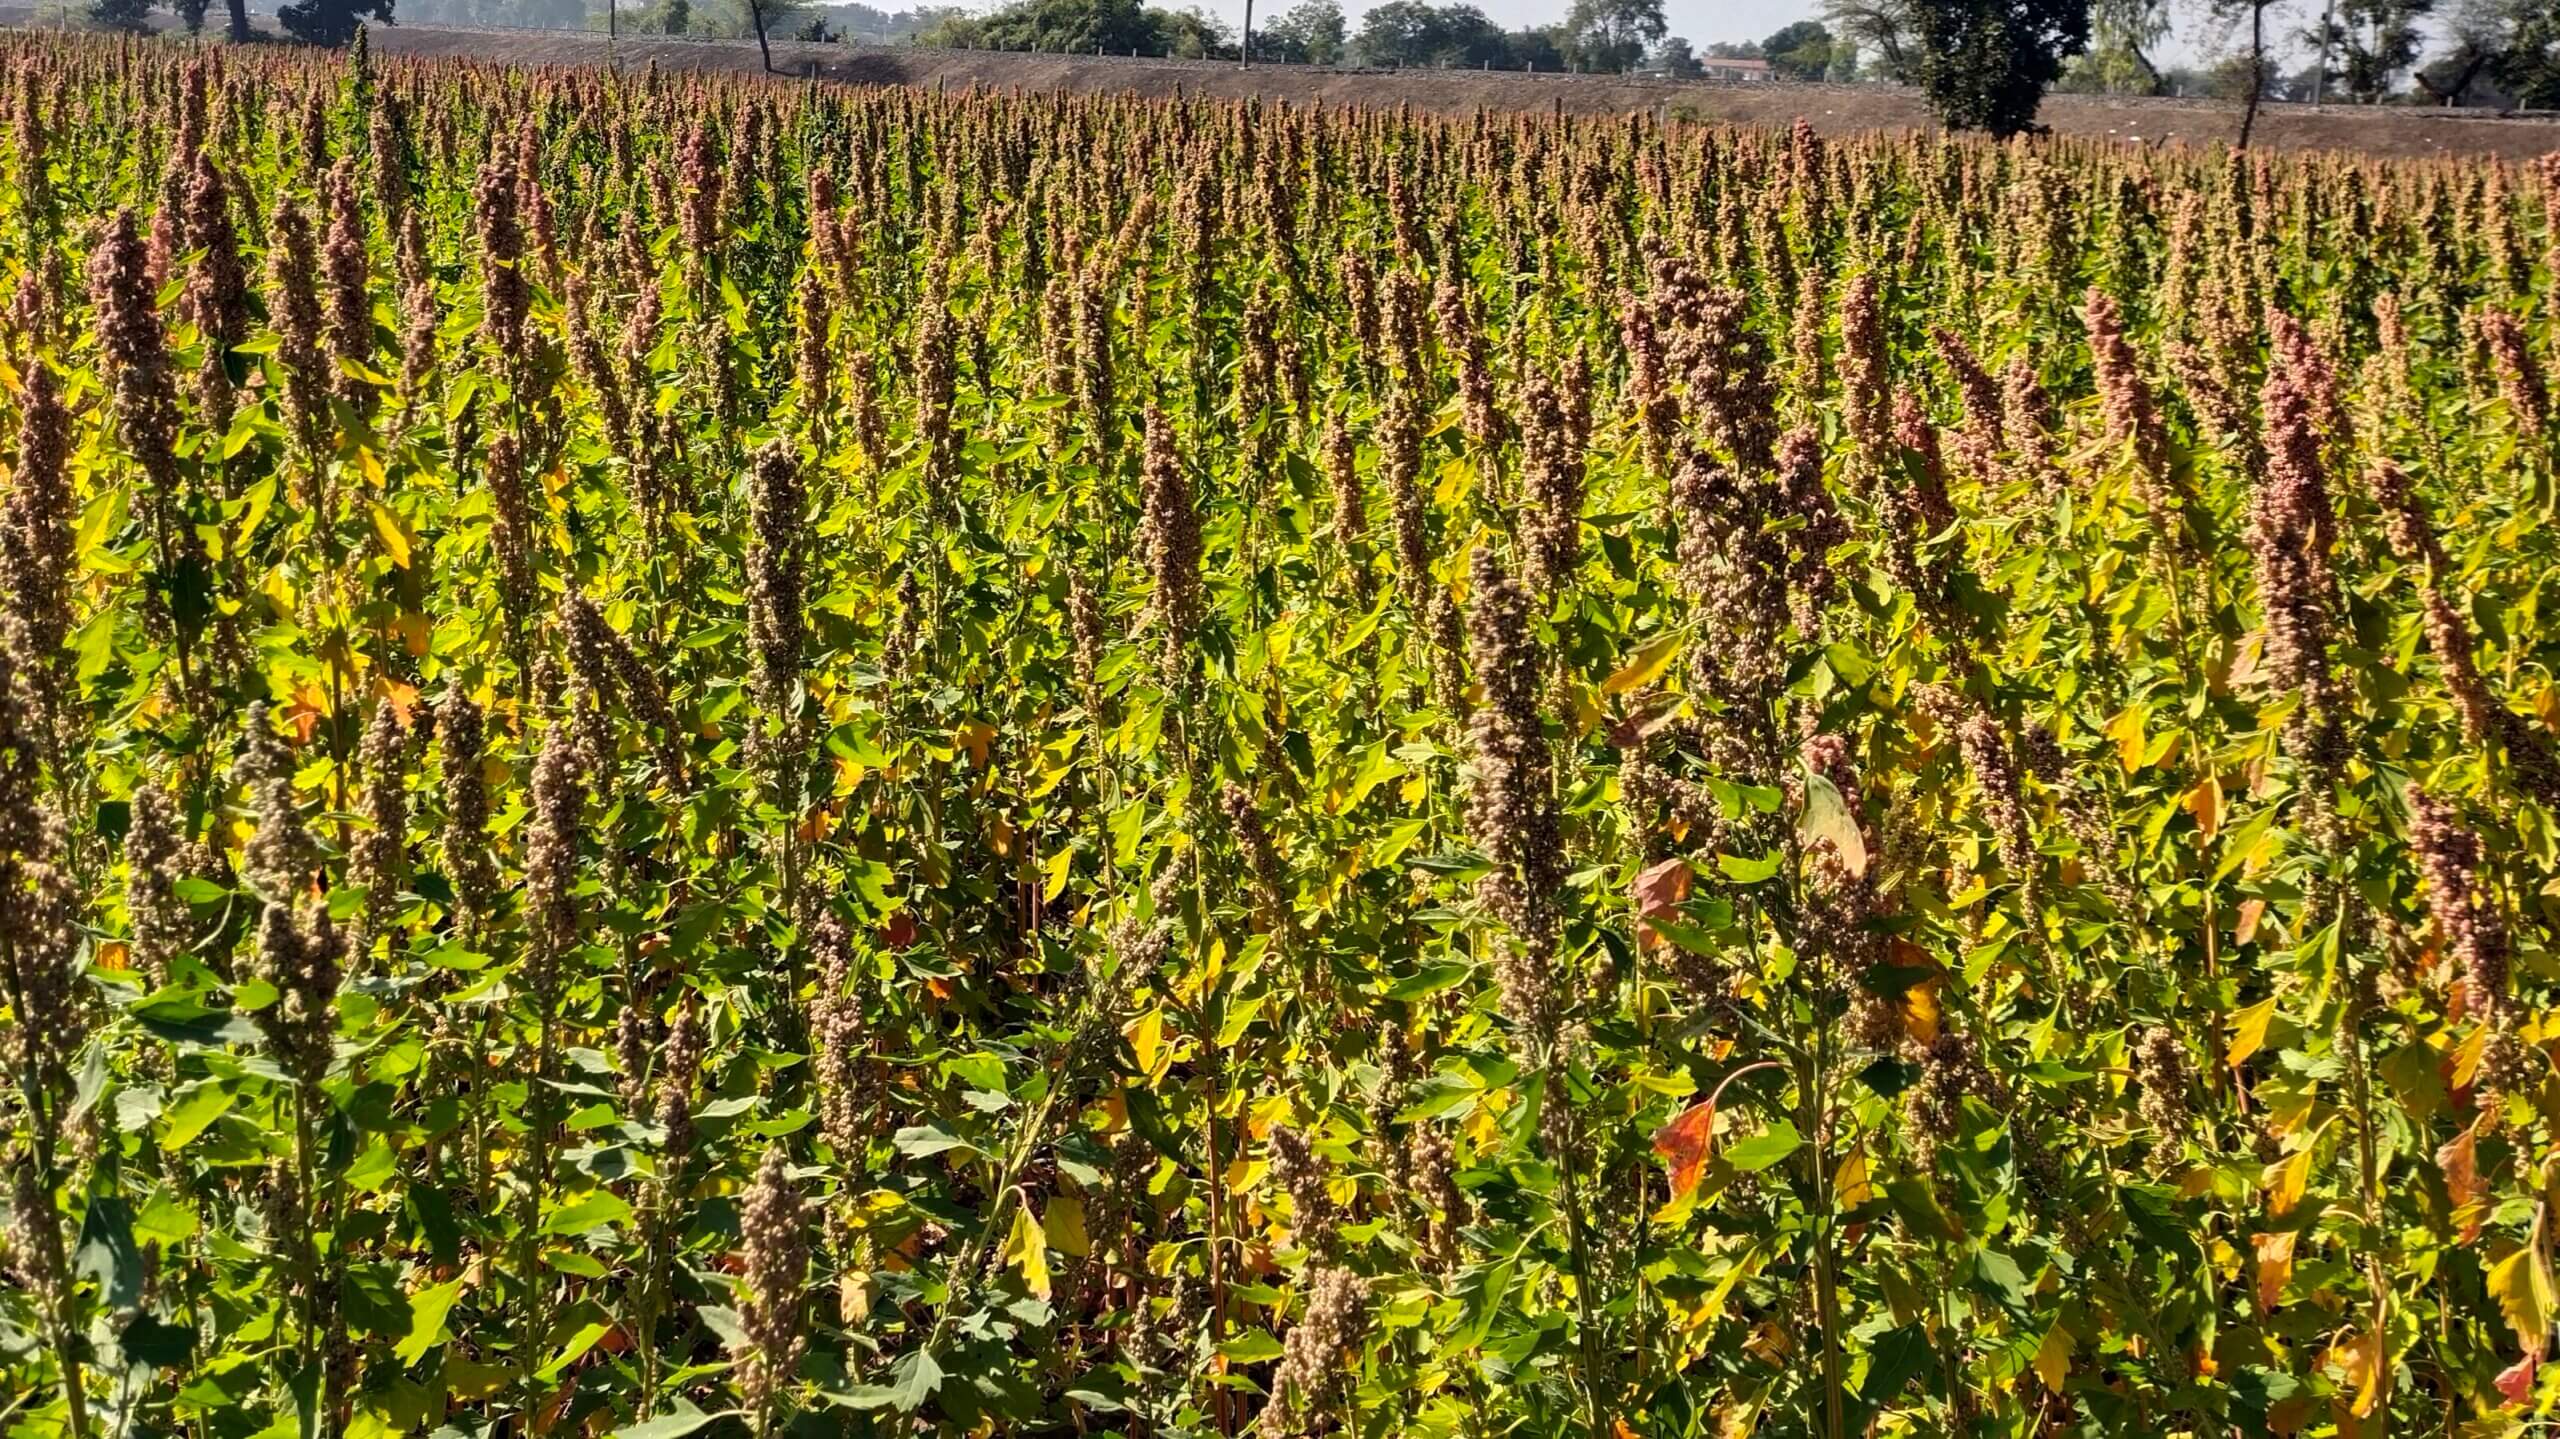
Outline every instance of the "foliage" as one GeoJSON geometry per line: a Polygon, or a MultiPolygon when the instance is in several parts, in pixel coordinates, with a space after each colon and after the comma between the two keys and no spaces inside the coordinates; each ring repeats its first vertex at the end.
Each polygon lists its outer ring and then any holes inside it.
{"type": "Polygon", "coordinates": [[[2508,91],[2519,108],[2560,109],[2560,5],[2547,0],[2532,0],[2519,6],[2518,20],[2493,65],[2497,79],[2508,91]]]}
{"type": "Polygon", "coordinates": [[[389,23],[393,18],[394,0],[290,0],[276,8],[276,19],[287,35],[302,44],[333,48],[343,48],[355,40],[368,19],[389,23]]]}
{"type": "Polygon", "coordinates": [[[154,0],[90,0],[85,11],[91,23],[103,28],[138,33],[149,29],[149,16],[154,8],[154,0]]]}
{"type": "Polygon", "coordinates": [[[1828,27],[1819,21],[1802,20],[1790,23],[1760,42],[1760,52],[1767,58],[1774,73],[1783,78],[1805,81],[1817,81],[1824,78],[1833,61],[1833,37],[1828,27]]]}
{"type": "Polygon", "coordinates": [[[15,1433],[53,1435],[1146,1436],[2527,1434],[2559,1413],[2550,1200],[2560,1167],[2560,627],[2543,622],[2560,548],[2552,168],[1653,123],[811,85],[736,74],[496,69],[21,33],[0,42],[18,102],[0,153],[0,947],[0,1363],[15,1433]]]}
{"type": "Polygon", "coordinates": [[[1097,53],[1194,58],[1235,54],[1235,39],[1222,24],[1196,11],[1143,7],[1135,0],[1015,0],[981,18],[950,11],[936,25],[918,34],[917,43],[1058,53],[1097,53]]]}
{"type": "Polygon", "coordinates": [[[1661,0],[1573,0],[1556,34],[1558,46],[1580,71],[1612,74],[1633,68],[1650,48],[1668,33],[1661,0]]]}
{"type": "Polygon", "coordinates": [[[1914,13],[1914,0],[1823,0],[1820,12],[1838,41],[1874,58],[1867,70],[1872,78],[1893,83],[1913,83],[1919,71],[1917,24],[1914,13]]]}
{"type": "Polygon", "coordinates": [[[2330,63],[2330,81],[2357,102],[2373,103],[2391,94],[2401,76],[2416,61],[2423,37],[2421,22],[2434,11],[2435,0],[2338,0],[2329,14],[2302,37],[2308,46],[2325,46],[2330,63]]]}
{"type": "Polygon", "coordinates": [[[1334,66],[1345,57],[1347,26],[1340,0],[1300,0],[1289,9],[1267,22],[1253,37],[1257,52],[1282,61],[1334,66]]]}
{"type": "Polygon", "coordinates": [[[1384,68],[1470,68],[1560,70],[1567,68],[1555,29],[1528,28],[1505,32],[1473,4],[1433,5],[1427,0],[1387,0],[1363,12],[1361,26],[1351,41],[1351,53],[1361,64],[1384,68]]]}
{"type": "Polygon", "coordinates": [[[2085,50],[2089,38],[2090,0],[1911,0],[1917,81],[1940,119],[1952,129],[1976,129],[2005,137],[2031,128],[2044,91],[2062,74],[2065,61],[2085,50]]]}

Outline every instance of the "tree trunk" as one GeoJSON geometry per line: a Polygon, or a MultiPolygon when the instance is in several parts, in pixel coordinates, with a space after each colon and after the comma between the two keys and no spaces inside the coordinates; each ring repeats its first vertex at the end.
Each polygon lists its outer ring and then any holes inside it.
{"type": "Polygon", "coordinates": [[[761,0],[748,0],[748,5],[758,44],[762,66],[766,72],[771,73],[773,69],[766,29],[765,19],[761,0]]]}
{"type": "Polygon", "coordinates": [[[2252,25],[2248,90],[2237,148],[2243,150],[2248,148],[2266,82],[2264,34],[2263,29],[2266,0],[2258,0],[2252,6],[2252,25]]]}
{"type": "Polygon", "coordinates": [[[1240,45],[1240,68],[1249,68],[1252,36],[1253,0],[1245,0],[1243,23],[1240,45]]]}
{"type": "Polygon", "coordinates": [[[247,43],[251,37],[251,33],[245,0],[227,0],[229,20],[228,27],[228,38],[233,43],[247,43]]]}

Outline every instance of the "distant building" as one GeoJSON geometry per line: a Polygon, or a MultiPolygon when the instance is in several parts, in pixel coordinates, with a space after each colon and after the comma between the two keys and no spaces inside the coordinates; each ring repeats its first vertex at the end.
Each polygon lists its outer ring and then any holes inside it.
{"type": "Polygon", "coordinates": [[[1766,82],[1773,78],[1770,63],[1763,59],[1721,58],[1707,56],[1699,58],[1699,76],[1703,79],[1732,82],[1766,82]]]}

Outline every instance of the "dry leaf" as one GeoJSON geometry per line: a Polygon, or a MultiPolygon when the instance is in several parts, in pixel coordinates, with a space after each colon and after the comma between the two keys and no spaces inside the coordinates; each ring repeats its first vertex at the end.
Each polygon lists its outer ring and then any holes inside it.
{"type": "MultiPolygon", "coordinates": [[[[1631,895],[1641,920],[1665,919],[1676,914],[1679,906],[1689,895],[1694,872],[1685,859],[1673,858],[1649,867],[1638,875],[1632,884],[1631,895]]],[[[1639,924],[1639,936],[1649,942],[1658,938],[1649,926],[1639,924]]]]}
{"type": "Polygon", "coordinates": [[[2458,1216],[2463,1225],[2459,1243],[2468,1244],[2477,1238],[2481,1228],[2482,1212],[2479,1205],[2486,1191],[2477,1168],[2476,1129],[2468,1129],[2438,1149],[2435,1158],[2458,1216]]]}

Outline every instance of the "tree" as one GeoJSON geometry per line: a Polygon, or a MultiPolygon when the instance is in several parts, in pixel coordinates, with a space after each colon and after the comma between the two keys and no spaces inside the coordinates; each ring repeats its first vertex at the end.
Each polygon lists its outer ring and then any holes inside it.
{"type": "Polygon", "coordinates": [[[1569,67],[1557,40],[1556,27],[1542,27],[1525,27],[1507,32],[1502,38],[1504,57],[1494,62],[1498,68],[1547,72],[1562,72],[1569,67]]]}
{"type": "Polygon", "coordinates": [[[2416,62],[2421,38],[2419,22],[2434,9],[2434,0],[2337,0],[2332,12],[2302,37],[2333,58],[2328,74],[2338,80],[2352,98],[2361,103],[2375,103],[2392,92],[2400,74],[2416,62]]]}
{"type": "Polygon", "coordinates": [[[2445,32],[2452,44],[2411,75],[2418,88],[2441,105],[2456,106],[2471,103],[2478,91],[2501,77],[2496,73],[2520,31],[2519,7],[2506,0],[2465,0],[2446,19],[2445,32]]]}
{"type": "Polygon", "coordinates": [[[1760,48],[1774,73],[1783,78],[1805,81],[1821,80],[1830,64],[1833,41],[1830,29],[1818,20],[1802,20],[1787,25],[1761,42],[1760,48]]]}
{"type": "Polygon", "coordinates": [[[1647,62],[1647,69],[1668,76],[1686,78],[1698,75],[1701,68],[1690,42],[1684,37],[1670,36],[1656,46],[1647,62]]]}
{"type": "Polygon", "coordinates": [[[1872,52],[1877,58],[1873,68],[1874,78],[1904,84],[1916,78],[1913,0],[1826,0],[1822,11],[1836,40],[1854,50],[1872,52]]]}
{"type": "Polygon", "coordinates": [[[2152,95],[2164,93],[2165,79],[2147,51],[2168,35],[2169,21],[2165,0],[2091,0],[2091,45],[2072,67],[2065,87],[2088,93],[2152,95]]]}
{"type": "Polygon", "coordinates": [[[1941,121],[1951,129],[1982,130],[2003,138],[2032,128],[2043,93],[2060,75],[2067,60],[2087,47],[2090,23],[2089,0],[1915,0],[1912,9],[1918,43],[1918,80],[1941,121]]]}
{"type": "Polygon", "coordinates": [[[1470,3],[1436,7],[1424,0],[1388,0],[1367,12],[1353,46],[1365,64],[1386,67],[1479,67],[1510,62],[1511,50],[1506,36],[1482,11],[1470,3]]]}
{"type": "Polygon", "coordinates": [[[295,0],[278,8],[276,15],[278,23],[292,38],[304,44],[334,48],[344,47],[353,40],[367,18],[389,23],[393,20],[393,0],[295,0]]]}
{"type": "Polygon", "coordinates": [[[1660,0],[1574,0],[1562,25],[1561,47],[1585,72],[1618,73],[1634,66],[1668,31],[1660,0]]]}
{"type": "Polygon", "coordinates": [[[1719,41],[1710,43],[1706,51],[1707,57],[1726,60],[1747,59],[1755,60],[1765,58],[1758,41],[1740,41],[1719,41]]]}
{"type": "Polygon", "coordinates": [[[209,6],[209,0],[172,0],[172,7],[189,36],[200,35],[209,6]]]}
{"type": "Polygon", "coordinates": [[[1347,26],[1340,0],[1303,0],[1271,21],[1255,36],[1256,49],[1268,57],[1292,62],[1325,65],[1337,64],[1343,56],[1347,26]]]}
{"type": "Polygon", "coordinates": [[[2546,0],[2527,6],[2492,69],[2500,84],[2509,92],[2515,105],[2526,108],[2560,108],[2560,7],[2546,0]]]}
{"type": "Polygon", "coordinates": [[[233,44],[246,44],[252,36],[245,0],[227,0],[228,14],[227,37],[233,44]]]}
{"type": "Polygon", "coordinates": [[[87,15],[92,24],[109,29],[140,33],[148,29],[148,19],[154,0],[90,0],[87,15]]]}
{"type": "Polygon", "coordinates": [[[768,73],[773,70],[767,34],[764,0],[742,0],[752,23],[759,51],[762,68],[768,73]]]}

